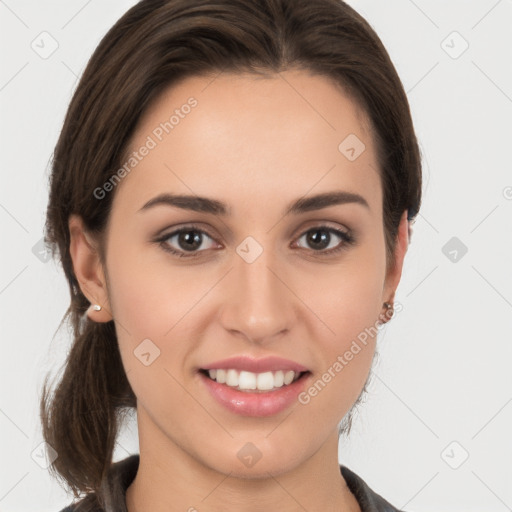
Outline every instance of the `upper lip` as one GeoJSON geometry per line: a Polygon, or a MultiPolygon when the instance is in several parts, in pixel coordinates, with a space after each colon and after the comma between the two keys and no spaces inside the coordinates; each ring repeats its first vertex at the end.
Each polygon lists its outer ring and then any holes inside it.
{"type": "Polygon", "coordinates": [[[269,371],[276,371],[280,370],[287,371],[292,370],[296,372],[304,372],[309,370],[302,365],[293,361],[279,357],[274,356],[270,356],[258,359],[248,356],[238,356],[220,360],[213,362],[201,368],[206,370],[213,369],[235,369],[247,371],[255,373],[261,373],[269,371]]]}

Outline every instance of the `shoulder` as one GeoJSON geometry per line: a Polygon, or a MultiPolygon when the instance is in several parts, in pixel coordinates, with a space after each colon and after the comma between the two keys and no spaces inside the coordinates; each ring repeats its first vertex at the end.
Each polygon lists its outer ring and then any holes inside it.
{"type": "Polygon", "coordinates": [[[347,467],[340,464],[340,470],[351,492],[353,493],[359,504],[362,512],[404,512],[392,505],[381,496],[371,489],[365,481],[358,475],[347,467]]]}

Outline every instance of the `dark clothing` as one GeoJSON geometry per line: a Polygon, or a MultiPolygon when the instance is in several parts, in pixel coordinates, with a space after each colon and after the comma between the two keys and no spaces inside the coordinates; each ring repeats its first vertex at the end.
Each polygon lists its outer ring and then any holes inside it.
{"type": "MultiPolygon", "coordinates": [[[[378,494],[371,489],[362,478],[345,466],[340,465],[340,471],[346,482],[348,487],[355,497],[358,502],[362,512],[402,512],[394,507],[378,494]]],[[[135,478],[139,463],[139,455],[135,454],[113,464],[109,477],[109,485],[113,499],[115,512],[126,512],[125,494],[127,489],[135,478]]],[[[73,504],[61,510],[61,512],[74,512],[73,504]]],[[[106,512],[98,509],[94,512],[106,512]]]]}

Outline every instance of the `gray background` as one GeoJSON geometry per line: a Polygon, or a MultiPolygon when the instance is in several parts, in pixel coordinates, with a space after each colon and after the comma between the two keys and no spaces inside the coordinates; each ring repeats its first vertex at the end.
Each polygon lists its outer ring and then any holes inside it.
{"type": "MultiPolygon", "coordinates": [[[[512,449],[509,437],[512,421],[511,333],[512,329],[512,167],[510,162],[512,98],[512,1],[353,0],[348,2],[369,21],[382,39],[397,68],[409,98],[423,156],[424,172],[424,202],[416,223],[397,296],[404,309],[383,329],[379,342],[379,358],[366,401],[356,416],[351,437],[340,442],[339,460],[362,476],[370,486],[393,504],[408,511],[512,511],[512,449]]],[[[0,0],[1,67],[0,72],[1,167],[0,210],[1,261],[0,270],[1,385],[0,406],[0,511],[57,511],[73,500],[47,473],[38,416],[38,398],[43,377],[50,371],[57,375],[70,343],[66,327],[54,335],[68,304],[67,284],[58,266],[37,248],[42,235],[47,197],[48,164],[72,93],[90,55],[110,26],[135,2],[90,0],[44,1],[0,0]]],[[[136,425],[132,419],[123,432],[115,451],[115,461],[138,451],[136,425]]]]}

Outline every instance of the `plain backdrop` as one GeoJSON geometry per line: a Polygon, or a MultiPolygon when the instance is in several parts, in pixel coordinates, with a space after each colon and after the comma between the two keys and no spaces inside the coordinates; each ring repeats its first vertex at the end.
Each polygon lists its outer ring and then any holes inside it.
{"type": "MultiPolygon", "coordinates": [[[[348,2],[370,22],[386,46],[407,91],[423,156],[424,196],[396,297],[404,309],[383,329],[379,342],[379,357],[365,402],[356,416],[351,437],[340,440],[339,459],[394,505],[409,512],[500,512],[512,509],[512,449],[510,438],[512,419],[512,273],[512,170],[510,151],[512,144],[512,4],[511,0],[451,1],[402,0],[374,1],[353,0],[348,2]]],[[[1,65],[0,70],[1,169],[0,204],[1,263],[0,268],[1,375],[0,408],[0,512],[56,512],[73,500],[41,464],[41,436],[39,420],[39,392],[44,375],[59,371],[71,341],[66,327],[55,333],[69,302],[68,288],[59,265],[45,257],[40,247],[47,201],[48,166],[71,95],[90,55],[106,32],[134,1],[58,0],[49,1],[0,0],[1,65]]],[[[116,446],[115,461],[138,451],[136,423],[131,418],[116,446]]]]}

